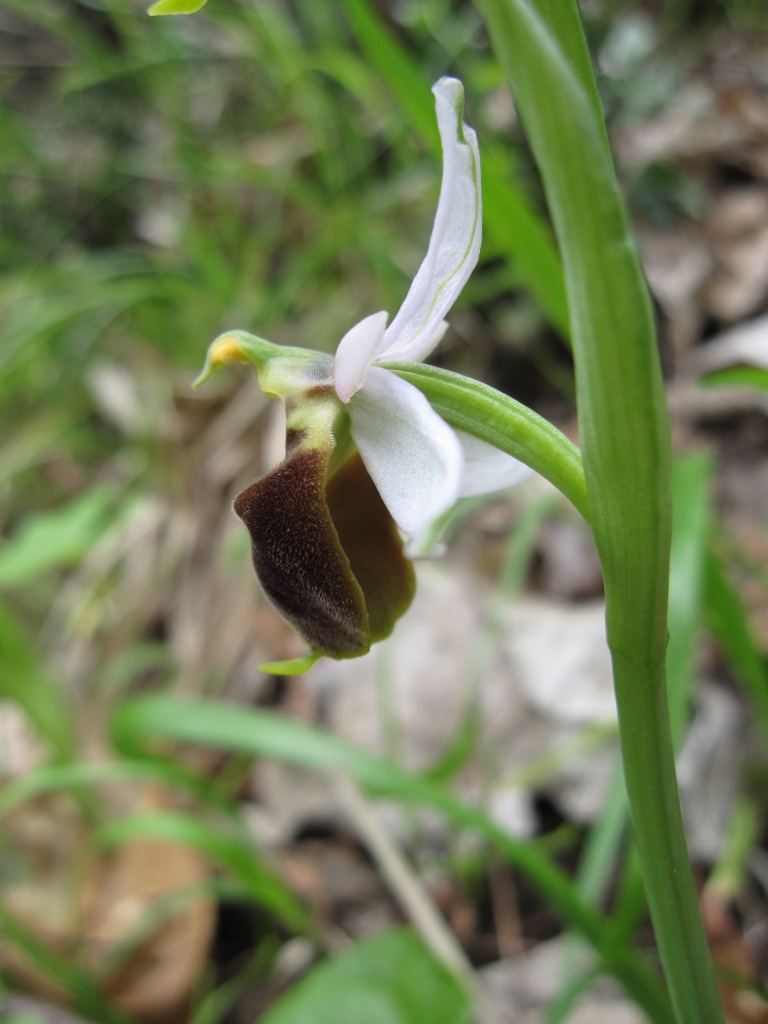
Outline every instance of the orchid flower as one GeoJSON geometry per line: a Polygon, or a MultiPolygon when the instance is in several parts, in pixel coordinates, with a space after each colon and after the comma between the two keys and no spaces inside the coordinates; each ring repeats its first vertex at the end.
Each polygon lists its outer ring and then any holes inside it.
{"type": "Polygon", "coordinates": [[[443,180],[428,252],[398,313],[389,325],[387,312],[371,313],[343,336],[334,357],[302,349],[280,347],[240,331],[226,333],[212,344],[199,384],[220,365],[241,360],[255,363],[263,392],[284,399],[287,413],[286,459],[273,471],[244,491],[233,506],[250,531],[256,572],[267,595],[313,649],[312,660],[323,653],[340,659],[365,654],[371,643],[387,636],[412,599],[415,584],[412,566],[404,554],[399,529],[411,536],[420,534],[461,497],[483,494],[513,486],[531,472],[525,465],[479,439],[448,426],[418,389],[380,364],[395,361],[421,362],[434,350],[448,327],[444,319],[478,261],[481,239],[480,160],[475,132],[463,122],[463,87],[457,79],[441,78],[433,88],[443,153],[443,180]]]}

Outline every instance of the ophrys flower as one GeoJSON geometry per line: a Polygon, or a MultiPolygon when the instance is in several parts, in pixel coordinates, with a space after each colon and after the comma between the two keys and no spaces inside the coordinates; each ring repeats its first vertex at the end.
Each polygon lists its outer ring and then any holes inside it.
{"type": "Polygon", "coordinates": [[[333,357],[302,349],[280,347],[242,332],[229,332],[212,343],[200,382],[218,365],[243,360],[255,363],[263,392],[283,398],[287,412],[286,458],[276,469],[244,491],[235,501],[235,510],[250,530],[255,569],[266,593],[317,654],[351,658],[367,652],[372,642],[386,637],[413,597],[414,577],[395,524],[408,535],[419,534],[462,496],[478,495],[511,486],[530,472],[523,464],[478,439],[453,429],[438,415],[420,391],[379,363],[401,361],[420,362],[432,352],[447,328],[444,319],[477,262],[481,239],[480,160],[475,132],[463,122],[463,87],[457,79],[441,78],[433,88],[443,152],[443,180],[428,252],[399,311],[389,325],[386,311],[367,316],[344,335],[333,357]]]}

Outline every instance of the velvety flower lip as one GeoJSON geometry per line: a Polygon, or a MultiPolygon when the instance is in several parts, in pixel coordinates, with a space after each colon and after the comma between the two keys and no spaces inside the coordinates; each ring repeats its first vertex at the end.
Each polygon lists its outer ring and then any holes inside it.
{"type": "Polygon", "coordinates": [[[427,253],[396,316],[387,327],[388,313],[381,311],[367,316],[344,335],[337,349],[333,369],[334,386],[339,399],[348,407],[353,439],[382,498],[398,525],[409,535],[421,533],[460,497],[485,493],[514,485],[530,473],[529,468],[505,453],[448,426],[417,388],[375,363],[387,361],[422,361],[434,350],[448,327],[444,319],[477,263],[480,249],[482,216],[479,151],[475,132],[463,122],[463,85],[456,79],[443,77],[433,87],[443,153],[443,176],[438,206],[427,253]]]}

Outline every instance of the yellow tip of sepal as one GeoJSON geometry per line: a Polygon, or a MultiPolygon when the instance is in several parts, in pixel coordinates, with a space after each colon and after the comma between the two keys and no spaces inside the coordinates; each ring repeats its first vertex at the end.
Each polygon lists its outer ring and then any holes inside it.
{"type": "Polygon", "coordinates": [[[223,334],[209,346],[203,370],[193,384],[195,388],[200,386],[208,380],[216,371],[219,367],[237,362],[245,363],[249,361],[245,353],[240,339],[235,334],[223,334]]]}

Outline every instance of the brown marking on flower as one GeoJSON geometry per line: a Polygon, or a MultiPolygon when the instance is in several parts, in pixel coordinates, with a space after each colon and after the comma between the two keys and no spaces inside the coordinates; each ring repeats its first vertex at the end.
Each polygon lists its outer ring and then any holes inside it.
{"type": "Polygon", "coordinates": [[[308,387],[304,393],[303,397],[307,399],[326,397],[333,393],[333,384],[319,384],[308,387]]]}
{"type": "Polygon", "coordinates": [[[234,510],[250,531],[254,568],[264,591],[277,608],[314,649],[339,658],[360,656],[370,648],[370,635],[365,601],[340,542],[325,500],[324,481],[328,455],[314,449],[297,448],[293,451],[280,466],[242,492],[235,501],[234,510]]]}
{"type": "Polygon", "coordinates": [[[307,438],[308,432],[304,429],[297,429],[288,427],[286,431],[286,456],[290,455],[294,448],[301,444],[301,442],[307,438]]]}

